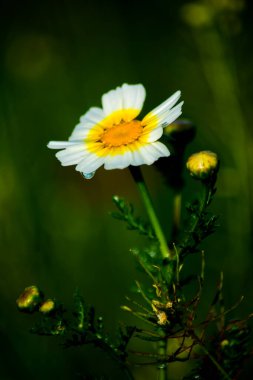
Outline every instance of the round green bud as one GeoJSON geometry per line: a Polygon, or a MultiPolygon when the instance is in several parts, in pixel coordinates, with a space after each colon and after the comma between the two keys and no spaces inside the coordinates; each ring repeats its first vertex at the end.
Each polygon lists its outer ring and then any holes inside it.
{"type": "Polygon", "coordinates": [[[214,153],[210,151],[201,151],[201,152],[193,154],[188,159],[186,165],[190,173],[195,179],[204,180],[208,178],[218,171],[218,156],[214,153]]]}
{"type": "Polygon", "coordinates": [[[40,305],[39,310],[41,313],[46,314],[50,313],[51,312],[55,309],[55,303],[52,299],[48,299],[46,300],[40,305]]]}
{"type": "Polygon", "coordinates": [[[41,301],[42,299],[42,294],[38,288],[37,286],[30,286],[26,288],[25,288],[16,301],[18,308],[20,311],[31,312],[35,311],[35,310],[41,301]]]}

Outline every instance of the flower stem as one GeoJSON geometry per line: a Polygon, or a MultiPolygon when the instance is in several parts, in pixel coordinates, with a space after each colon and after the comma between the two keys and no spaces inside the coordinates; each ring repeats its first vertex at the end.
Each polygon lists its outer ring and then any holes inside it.
{"type": "Polygon", "coordinates": [[[129,168],[134,180],[135,181],[137,185],[141,195],[149,217],[151,223],[155,232],[157,238],[160,244],[160,247],[161,253],[164,259],[167,258],[172,258],[163,232],[161,228],[160,223],[156,215],[150,195],[145,182],[143,176],[139,167],[135,167],[131,166],[129,168]]]}
{"type": "MultiPolygon", "coordinates": [[[[198,214],[196,215],[195,216],[190,225],[189,228],[187,235],[182,242],[182,245],[185,246],[188,244],[191,239],[194,232],[198,225],[203,212],[205,208],[208,204],[210,201],[210,189],[207,183],[202,182],[202,195],[199,204],[198,214]]],[[[179,255],[181,253],[182,249],[180,249],[179,251],[179,255]]]]}

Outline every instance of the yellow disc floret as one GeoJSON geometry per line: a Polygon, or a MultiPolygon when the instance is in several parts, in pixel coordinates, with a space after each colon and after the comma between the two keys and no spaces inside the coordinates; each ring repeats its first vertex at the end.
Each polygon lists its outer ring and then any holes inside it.
{"type": "Polygon", "coordinates": [[[108,129],[102,134],[101,138],[101,142],[107,147],[118,147],[124,145],[129,144],[137,140],[141,136],[143,128],[142,129],[141,122],[137,120],[134,120],[130,122],[123,122],[117,125],[115,125],[108,129]]]}

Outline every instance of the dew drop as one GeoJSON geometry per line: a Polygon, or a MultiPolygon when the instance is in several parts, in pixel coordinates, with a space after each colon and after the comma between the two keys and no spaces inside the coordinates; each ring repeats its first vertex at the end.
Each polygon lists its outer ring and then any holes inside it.
{"type": "Polygon", "coordinates": [[[94,172],[86,173],[81,173],[84,178],[87,179],[92,179],[94,177],[95,173],[95,170],[94,172]]]}

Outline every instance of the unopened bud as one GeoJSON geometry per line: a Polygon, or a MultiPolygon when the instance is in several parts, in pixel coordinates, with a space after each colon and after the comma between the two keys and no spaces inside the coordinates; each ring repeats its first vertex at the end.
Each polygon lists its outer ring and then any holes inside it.
{"type": "Polygon", "coordinates": [[[183,134],[193,130],[194,129],[195,131],[195,128],[193,124],[190,120],[184,119],[179,119],[170,124],[166,127],[164,128],[163,133],[168,136],[169,135],[174,135],[172,136],[179,134],[183,134]]]}
{"type": "Polygon", "coordinates": [[[162,137],[162,141],[169,149],[171,153],[170,157],[165,157],[155,162],[155,165],[165,178],[168,185],[176,192],[181,192],[184,185],[183,171],[184,167],[184,158],[185,150],[187,146],[194,138],[196,134],[196,129],[192,122],[186,119],[182,119],[176,121],[169,125],[164,128],[164,132],[162,137]]]}
{"type": "Polygon", "coordinates": [[[229,345],[229,341],[226,339],[224,339],[220,344],[222,349],[228,346],[229,345]]]}
{"type": "Polygon", "coordinates": [[[190,120],[185,119],[181,119],[175,121],[164,128],[164,135],[169,138],[176,142],[187,144],[191,142],[194,138],[196,134],[196,129],[194,125],[190,120]]]}
{"type": "Polygon", "coordinates": [[[48,314],[49,313],[55,309],[55,302],[51,299],[49,299],[45,301],[40,305],[39,311],[44,314],[48,314]]]}
{"type": "Polygon", "coordinates": [[[201,151],[201,152],[191,155],[188,160],[186,166],[192,176],[196,179],[204,180],[208,178],[217,171],[218,167],[218,156],[214,153],[210,151],[201,151]]]}
{"type": "Polygon", "coordinates": [[[37,286],[29,286],[23,291],[16,301],[19,310],[27,312],[33,312],[38,305],[41,301],[42,299],[42,295],[40,291],[37,286]]]}

